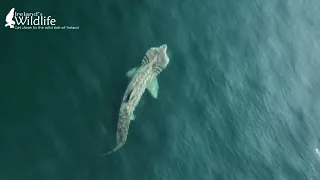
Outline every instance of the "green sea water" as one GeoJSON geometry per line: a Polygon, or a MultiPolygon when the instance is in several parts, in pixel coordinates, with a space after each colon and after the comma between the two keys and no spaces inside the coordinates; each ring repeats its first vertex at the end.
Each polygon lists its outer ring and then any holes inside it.
{"type": "Polygon", "coordinates": [[[41,12],[56,19],[57,25],[80,26],[75,30],[33,29],[12,29],[3,26],[0,67],[0,179],[5,180],[288,180],[320,180],[320,157],[314,150],[320,147],[320,82],[320,23],[319,16],[320,2],[315,0],[277,1],[247,0],[243,1],[217,0],[194,1],[188,0],[172,1],[166,0],[100,1],[33,1],[23,1],[1,2],[3,25],[6,16],[13,6],[17,12],[41,12]],[[157,101],[146,92],[136,110],[136,118],[130,125],[129,135],[125,146],[110,156],[98,155],[112,149],[115,145],[116,128],[121,100],[129,80],[125,75],[128,70],[140,64],[145,53],[149,48],[167,43],[170,63],[158,78],[160,89],[157,101]]]}

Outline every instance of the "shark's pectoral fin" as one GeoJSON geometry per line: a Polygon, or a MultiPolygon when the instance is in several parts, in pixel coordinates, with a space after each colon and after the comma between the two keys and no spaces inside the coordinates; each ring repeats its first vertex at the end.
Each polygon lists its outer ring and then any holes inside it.
{"type": "Polygon", "coordinates": [[[159,87],[158,82],[156,77],[154,77],[154,78],[147,86],[148,91],[149,91],[153,98],[157,99],[158,95],[159,87]]]}
{"type": "Polygon", "coordinates": [[[126,73],[126,75],[129,79],[130,78],[134,75],[137,70],[137,67],[135,67],[133,68],[126,73]]]}
{"type": "Polygon", "coordinates": [[[135,116],[132,112],[131,118],[130,116],[130,121],[135,120],[135,116]]]}

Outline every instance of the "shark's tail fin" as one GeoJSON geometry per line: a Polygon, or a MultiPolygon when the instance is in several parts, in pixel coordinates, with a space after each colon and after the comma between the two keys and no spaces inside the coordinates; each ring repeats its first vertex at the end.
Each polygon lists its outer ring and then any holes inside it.
{"type": "Polygon", "coordinates": [[[101,154],[102,156],[109,155],[115,152],[121,148],[124,144],[122,143],[120,144],[119,144],[112,150],[108,152],[101,154]]]}

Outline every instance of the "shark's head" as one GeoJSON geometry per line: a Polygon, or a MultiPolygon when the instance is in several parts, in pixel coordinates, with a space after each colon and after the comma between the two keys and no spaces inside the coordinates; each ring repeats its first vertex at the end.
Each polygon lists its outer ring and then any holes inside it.
{"type": "Polygon", "coordinates": [[[160,46],[158,50],[159,54],[159,58],[158,59],[157,64],[163,68],[163,69],[168,65],[169,61],[170,61],[168,56],[167,55],[167,46],[168,45],[164,44],[160,46]]]}
{"type": "Polygon", "coordinates": [[[169,62],[169,58],[167,55],[167,46],[168,45],[164,44],[158,47],[153,47],[148,50],[142,61],[141,66],[145,66],[149,67],[152,66],[152,70],[157,74],[161,72],[164,68],[165,69],[169,62]]]}
{"type": "Polygon", "coordinates": [[[155,53],[154,57],[155,56],[154,60],[152,62],[152,68],[154,69],[155,73],[159,74],[163,69],[165,69],[169,62],[169,59],[167,55],[167,45],[165,44],[162,45],[156,48],[153,48],[153,52],[155,53]]]}

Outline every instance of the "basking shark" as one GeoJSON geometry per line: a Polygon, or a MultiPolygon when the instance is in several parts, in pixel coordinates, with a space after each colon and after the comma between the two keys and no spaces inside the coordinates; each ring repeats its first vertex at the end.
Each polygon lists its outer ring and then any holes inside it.
{"type": "Polygon", "coordinates": [[[125,143],[127,138],[129,127],[130,121],[135,119],[134,111],[146,89],[149,91],[153,98],[157,99],[159,87],[157,77],[162,70],[165,69],[169,62],[169,59],[167,55],[167,46],[168,45],[164,44],[158,47],[153,47],[148,50],[145,55],[141,63],[140,67],[135,67],[126,73],[127,77],[132,79],[128,85],[123,97],[120,109],[117,127],[116,142],[116,147],[112,150],[102,155],[107,155],[112,153],[116,151],[122,147],[125,143]]]}

